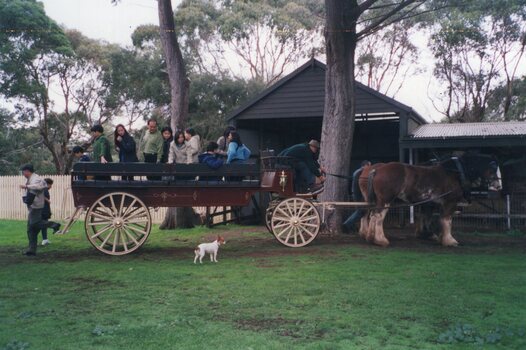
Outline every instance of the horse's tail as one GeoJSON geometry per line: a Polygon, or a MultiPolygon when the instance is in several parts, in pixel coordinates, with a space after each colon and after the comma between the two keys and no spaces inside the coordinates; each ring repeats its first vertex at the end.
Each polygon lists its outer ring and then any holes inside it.
{"type": "Polygon", "coordinates": [[[376,198],[373,187],[373,181],[374,177],[376,174],[376,169],[372,169],[369,173],[368,175],[367,192],[368,193],[367,198],[368,203],[372,203],[371,204],[376,202],[376,198]]]}

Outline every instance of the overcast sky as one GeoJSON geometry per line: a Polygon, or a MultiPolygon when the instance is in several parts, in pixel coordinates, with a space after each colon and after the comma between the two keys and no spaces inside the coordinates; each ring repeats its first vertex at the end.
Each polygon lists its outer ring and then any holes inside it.
{"type": "MultiPolygon", "coordinates": [[[[121,0],[118,5],[112,5],[110,0],[41,0],[44,4],[46,13],[57,22],[69,28],[78,30],[90,38],[102,39],[112,43],[118,43],[124,46],[131,45],[131,34],[136,27],[143,24],[158,24],[157,9],[157,0],[121,0]]],[[[441,117],[433,107],[428,96],[436,96],[436,86],[431,74],[432,69],[428,67],[419,74],[406,79],[403,87],[395,98],[401,102],[410,106],[428,120],[437,120],[441,117]]],[[[431,62],[423,37],[416,44],[423,48],[420,58],[420,62],[431,62]]],[[[174,9],[181,0],[172,0],[174,9]]]]}

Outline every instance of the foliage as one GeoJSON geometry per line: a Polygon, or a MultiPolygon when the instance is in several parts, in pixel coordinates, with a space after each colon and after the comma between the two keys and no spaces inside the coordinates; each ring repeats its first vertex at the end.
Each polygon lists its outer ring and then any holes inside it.
{"type": "Polygon", "coordinates": [[[218,2],[209,0],[185,0],[180,4],[176,13],[176,21],[183,48],[186,52],[185,57],[192,59],[192,64],[199,73],[209,73],[225,76],[237,76],[233,72],[233,58],[238,58],[241,71],[250,72],[250,78],[270,85],[281,77],[288,69],[297,66],[298,62],[320,51],[321,42],[320,32],[323,8],[320,0],[280,0],[250,1],[227,0],[218,2]]]}
{"type": "Polygon", "coordinates": [[[31,162],[39,172],[50,174],[54,173],[54,167],[48,151],[42,143],[38,128],[34,127],[23,127],[17,124],[13,115],[7,111],[0,109],[0,175],[11,175],[18,174],[20,165],[31,162]]]}
{"type": "MultiPolygon", "coordinates": [[[[502,337],[497,345],[504,349],[518,349],[526,347],[526,340],[520,333],[525,317],[526,263],[523,257],[524,238],[489,244],[481,238],[476,244],[450,249],[423,243],[380,250],[363,243],[359,239],[319,240],[312,246],[296,250],[281,246],[262,228],[230,226],[211,229],[197,228],[189,230],[161,231],[155,227],[146,245],[136,254],[120,257],[107,257],[96,252],[83,235],[83,223],[76,224],[68,235],[52,238],[52,245],[40,248],[35,259],[20,256],[19,250],[27,243],[24,222],[0,221],[0,238],[0,296],[0,348],[16,339],[21,343],[31,343],[31,349],[146,349],[201,349],[212,346],[218,349],[437,349],[466,348],[470,343],[438,343],[439,336],[458,325],[470,324],[479,334],[488,335],[499,327],[502,337]],[[226,237],[228,243],[220,249],[218,265],[205,261],[200,265],[193,265],[193,248],[199,243],[207,241],[219,233],[226,237]],[[505,335],[511,329],[514,336],[505,335]]],[[[492,243],[506,238],[494,233],[492,243]]]]}
{"type": "Polygon", "coordinates": [[[415,25],[409,21],[402,21],[375,33],[365,37],[358,43],[356,57],[356,79],[370,87],[385,94],[393,96],[400,90],[407,75],[418,73],[418,61],[417,63],[418,52],[417,48],[412,42],[411,36],[415,33],[411,28],[415,25]]]}
{"type": "Polygon", "coordinates": [[[502,84],[490,91],[487,104],[487,119],[494,121],[507,120],[526,121],[526,75],[521,78],[514,79],[510,84],[502,84]],[[509,97],[510,101],[510,105],[509,105],[506,113],[505,114],[506,102],[509,97]]]}
{"type": "Polygon", "coordinates": [[[34,1],[0,1],[0,22],[2,26],[0,36],[0,92],[15,108],[15,121],[29,128],[37,127],[43,144],[51,154],[56,173],[67,173],[71,167],[72,156],[69,152],[72,142],[76,143],[80,141],[87,144],[86,130],[95,123],[104,123],[120,107],[108,99],[108,89],[103,85],[101,77],[103,69],[108,67],[107,54],[118,48],[85,37],[77,31],[63,30],[45,14],[41,3],[34,1]]]}
{"type": "Polygon", "coordinates": [[[202,74],[191,78],[189,112],[189,124],[196,128],[200,132],[201,136],[204,141],[215,141],[223,132],[227,123],[226,114],[233,110],[243,102],[251,98],[263,89],[263,84],[258,81],[246,81],[242,79],[234,79],[226,77],[221,78],[211,74],[202,74]]]}
{"type": "Polygon", "coordinates": [[[430,46],[436,58],[434,74],[444,85],[443,97],[444,107],[437,107],[449,121],[472,122],[487,120],[486,111],[492,91],[499,85],[505,86],[502,115],[499,119],[510,119],[506,116],[510,111],[513,87],[518,69],[524,63],[523,56],[526,43],[526,2],[522,0],[501,0],[497,1],[473,1],[463,2],[461,6],[449,8],[436,14],[436,22],[430,46]]]}

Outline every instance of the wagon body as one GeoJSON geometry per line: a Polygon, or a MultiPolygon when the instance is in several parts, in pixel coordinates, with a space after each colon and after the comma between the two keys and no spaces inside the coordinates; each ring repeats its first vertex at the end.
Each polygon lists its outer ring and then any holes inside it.
{"type": "MultiPolygon", "coordinates": [[[[263,163],[262,170],[257,164],[239,164],[225,165],[215,170],[203,164],[180,164],[114,163],[110,164],[88,163],[76,163],[72,172],[72,191],[77,213],[81,210],[87,210],[85,218],[85,229],[88,240],[97,250],[110,255],[123,255],[131,253],[144,244],[151,230],[150,208],[161,207],[232,206],[243,206],[248,205],[253,195],[259,192],[270,193],[272,200],[265,216],[267,227],[279,242],[290,247],[302,247],[312,242],[319,232],[321,221],[320,216],[311,196],[298,194],[294,190],[294,172],[290,164],[277,163],[273,161],[271,165],[263,163]]],[[[75,218],[75,214],[67,225],[66,232],[75,218]]]]}

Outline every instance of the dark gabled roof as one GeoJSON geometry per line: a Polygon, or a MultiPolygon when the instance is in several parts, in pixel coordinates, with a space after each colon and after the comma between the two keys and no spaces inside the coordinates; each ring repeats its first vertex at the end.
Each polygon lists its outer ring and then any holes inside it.
{"type": "Polygon", "coordinates": [[[511,136],[526,136],[526,122],[481,122],[477,123],[451,123],[431,124],[421,125],[411,132],[409,136],[415,139],[446,138],[488,137],[511,136]]]}
{"type": "MultiPolygon", "coordinates": [[[[325,75],[326,65],[317,60],[312,58],[293,72],[280,80],[228,115],[226,120],[238,119],[262,119],[308,117],[322,117],[324,108],[325,75]]],[[[370,114],[407,113],[420,123],[428,122],[410,107],[356,81],[356,114],[370,114]]]]}

